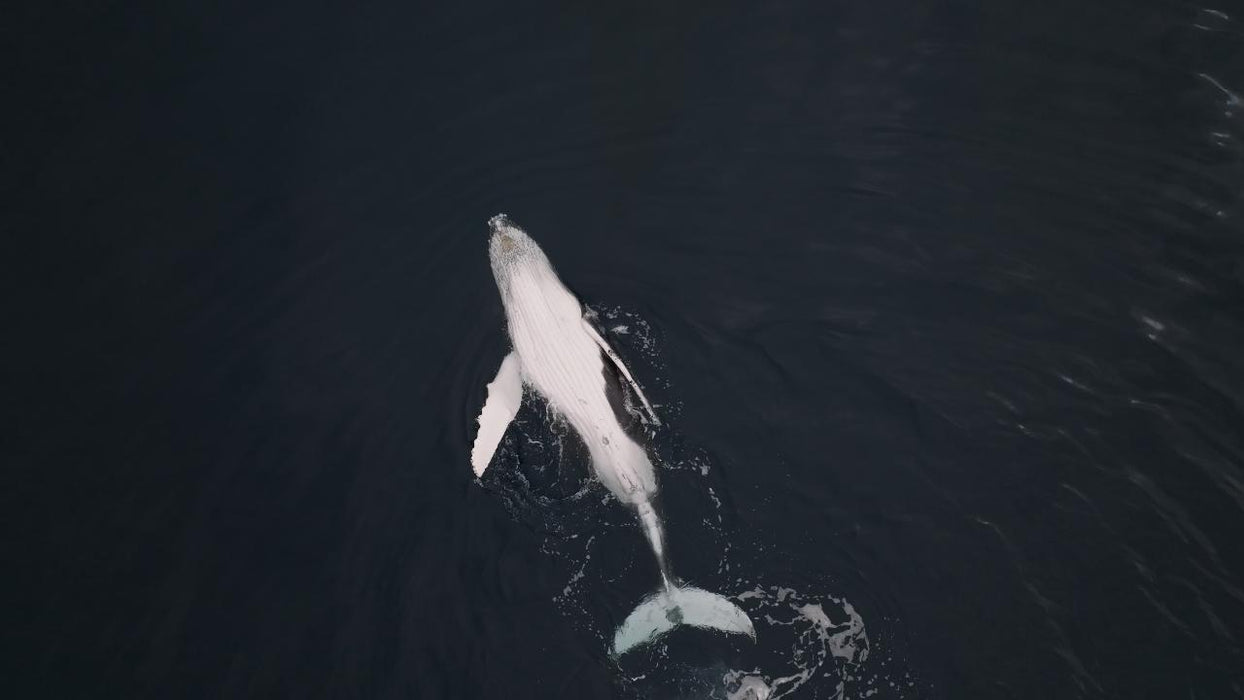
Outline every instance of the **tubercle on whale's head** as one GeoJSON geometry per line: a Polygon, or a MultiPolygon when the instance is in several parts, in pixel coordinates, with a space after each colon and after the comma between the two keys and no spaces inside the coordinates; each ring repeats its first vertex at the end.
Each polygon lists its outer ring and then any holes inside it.
{"type": "Polygon", "coordinates": [[[538,261],[547,265],[547,260],[538,244],[505,214],[501,213],[492,217],[488,222],[490,232],[489,245],[489,253],[491,265],[498,284],[504,288],[511,274],[517,269],[529,263],[538,261]]]}
{"type": "Polygon", "coordinates": [[[511,256],[519,254],[525,249],[531,247],[537,247],[532,239],[503,212],[490,218],[488,222],[490,233],[489,249],[491,258],[511,256]]]}

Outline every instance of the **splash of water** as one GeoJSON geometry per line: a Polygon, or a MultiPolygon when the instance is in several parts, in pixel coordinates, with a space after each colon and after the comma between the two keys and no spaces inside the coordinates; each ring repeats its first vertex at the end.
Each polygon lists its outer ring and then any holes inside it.
{"type": "Polygon", "coordinates": [[[765,634],[781,642],[767,644],[771,650],[764,662],[749,667],[731,670],[723,674],[722,680],[728,700],[774,700],[792,695],[803,687],[802,697],[844,698],[849,681],[855,678],[854,672],[869,658],[870,644],[863,619],[849,601],[831,596],[816,598],[804,595],[794,589],[777,586],[763,587],[758,585],[735,598],[746,605],[749,612],[762,620],[765,634]]]}

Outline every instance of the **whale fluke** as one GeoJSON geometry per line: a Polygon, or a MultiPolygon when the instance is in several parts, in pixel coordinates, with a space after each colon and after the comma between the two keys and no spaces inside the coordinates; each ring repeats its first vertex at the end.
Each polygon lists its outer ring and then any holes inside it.
{"type": "Polygon", "coordinates": [[[619,656],[636,647],[650,642],[679,625],[685,625],[747,635],[755,639],[755,631],[749,616],[725,597],[702,589],[685,586],[671,586],[662,589],[645,600],[629,615],[615,633],[612,652],[614,656],[619,656]]]}

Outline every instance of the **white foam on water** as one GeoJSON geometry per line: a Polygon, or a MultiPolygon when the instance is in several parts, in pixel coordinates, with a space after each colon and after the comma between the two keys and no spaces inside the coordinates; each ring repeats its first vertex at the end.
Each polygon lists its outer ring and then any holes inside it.
{"type": "Polygon", "coordinates": [[[750,614],[763,620],[757,631],[771,640],[779,635],[786,641],[773,653],[773,662],[748,668],[729,670],[722,678],[726,699],[731,700],[776,700],[801,691],[799,697],[844,699],[854,672],[869,658],[870,644],[863,619],[848,601],[833,596],[809,597],[790,587],[757,585],[735,596],[750,614]],[[826,613],[827,604],[834,614],[826,613]]]}
{"type": "MultiPolygon", "coordinates": [[[[560,603],[566,602],[575,592],[576,585],[584,578],[586,569],[591,559],[591,549],[595,539],[595,534],[588,538],[583,550],[583,557],[579,567],[567,582],[560,597],[555,597],[554,601],[560,603]]],[[[573,535],[568,539],[577,539],[578,535],[573,535]]]]}
{"type": "MultiPolygon", "coordinates": [[[[745,676],[736,680],[737,689],[727,694],[727,700],[769,700],[771,692],[770,688],[763,678],[756,676],[745,676]]],[[[727,685],[731,684],[729,678],[731,674],[727,674],[727,685]]]]}

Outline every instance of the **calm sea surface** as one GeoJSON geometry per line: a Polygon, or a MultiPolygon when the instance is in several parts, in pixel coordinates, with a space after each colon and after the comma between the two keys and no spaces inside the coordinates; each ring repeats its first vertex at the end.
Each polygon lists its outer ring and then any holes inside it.
{"type": "Polygon", "coordinates": [[[1244,698],[1244,6],[1164,2],[882,2],[770,2],[734,10],[673,3],[545,6],[399,3],[112,3],[16,11],[5,29],[10,62],[5,153],[5,424],[8,680],[11,698],[731,698],[923,698],[1244,698]],[[631,515],[589,477],[583,446],[535,400],[527,400],[486,478],[475,481],[468,460],[476,413],[509,341],[487,258],[487,218],[503,210],[526,229],[599,321],[666,421],[653,439],[674,570],[686,580],[733,597],[757,622],[756,643],[685,630],[615,661],[607,654],[614,627],[657,583],[651,556],[631,515]]]}

